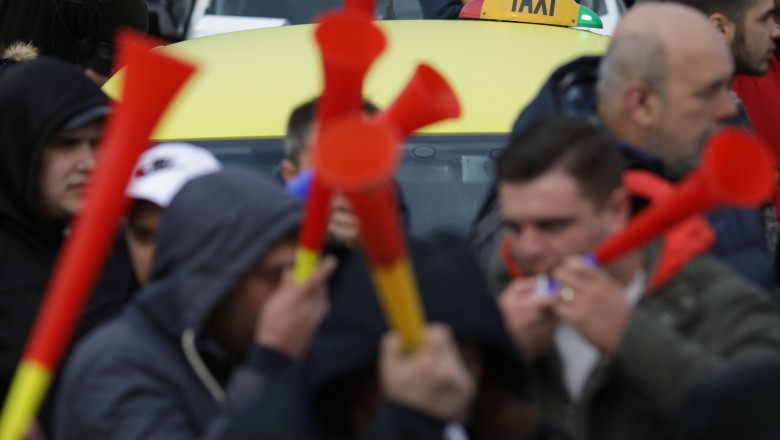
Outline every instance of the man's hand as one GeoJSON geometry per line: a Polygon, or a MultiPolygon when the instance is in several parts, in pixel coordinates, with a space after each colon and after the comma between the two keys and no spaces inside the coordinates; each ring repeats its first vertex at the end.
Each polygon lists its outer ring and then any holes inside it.
{"type": "Polygon", "coordinates": [[[360,232],[360,226],[359,221],[346,198],[342,195],[336,195],[332,198],[330,217],[328,223],[327,230],[329,234],[337,238],[339,242],[350,248],[355,246],[358,240],[360,232]]]}
{"type": "Polygon", "coordinates": [[[603,270],[592,266],[584,258],[577,256],[570,256],[554,271],[554,277],[562,283],[554,309],[561,319],[569,322],[590,342],[603,352],[610,353],[615,349],[620,340],[630,318],[631,308],[625,296],[624,287],[603,270]]]}
{"type": "Polygon", "coordinates": [[[449,329],[440,323],[428,326],[423,344],[417,351],[410,353],[404,351],[400,338],[394,333],[387,334],[382,341],[380,361],[380,371],[382,388],[386,398],[426,414],[441,421],[461,421],[465,416],[476,392],[475,380],[468,372],[460,355],[449,329]]]}
{"type": "Polygon", "coordinates": [[[551,346],[554,336],[558,321],[554,313],[556,299],[554,295],[533,296],[536,284],[536,277],[515,280],[504,290],[499,298],[498,303],[508,332],[515,342],[522,350],[525,358],[532,361],[540,357],[551,346]]]}
{"type": "Polygon", "coordinates": [[[308,348],[314,333],[327,313],[329,306],[329,301],[327,295],[327,280],[337,268],[337,261],[334,257],[328,256],[322,261],[314,274],[305,283],[297,284],[293,279],[291,271],[286,271],[279,287],[266,302],[261,313],[256,329],[256,342],[261,345],[278,350],[296,360],[303,358],[308,348]]]}
{"type": "Polygon", "coordinates": [[[99,87],[101,87],[107,82],[109,78],[91,69],[86,69],[83,73],[99,87]]]}
{"type": "Polygon", "coordinates": [[[29,425],[23,437],[23,440],[46,440],[47,438],[42,428],[37,420],[33,420],[29,425]]]}

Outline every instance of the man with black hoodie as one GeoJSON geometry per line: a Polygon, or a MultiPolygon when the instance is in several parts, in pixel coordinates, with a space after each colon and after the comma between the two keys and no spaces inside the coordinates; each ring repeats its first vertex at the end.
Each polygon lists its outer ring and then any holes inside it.
{"type": "MultiPolygon", "coordinates": [[[[648,169],[659,174],[658,159],[662,160],[668,178],[676,180],[684,176],[698,163],[703,141],[724,122],[736,115],[736,110],[729,94],[729,88],[734,71],[734,62],[726,44],[701,13],[684,5],[648,3],[634,6],[621,20],[605,57],[583,57],[563,66],[554,73],[531,104],[520,114],[513,129],[514,135],[543,117],[554,115],[580,116],[596,121],[620,144],[627,167],[648,169]]],[[[707,216],[719,239],[711,251],[742,276],[761,286],[773,299],[777,291],[773,265],[764,232],[764,218],[760,210],[723,209],[707,216]]],[[[485,206],[475,227],[475,242],[485,267],[494,279],[498,275],[498,244],[502,235],[495,197],[491,197],[485,206]]]]}
{"type": "Polygon", "coordinates": [[[158,236],[157,252],[148,285],[136,295],[120,316],[89,335],[76,349],[65,370],[57,414],[56,434],[58,439],[153,440],[216,438],[223,432],[234,412],[279,374],[291,367],[306,351],[312,334],[329,307],[324,283],[335,268],[335,260],[328,256],[308,281],[298,285],[291,276],[301,211],[299,202],[273,182],[248,170],[227,169],[189,181],[166,208],[158,236]]]}
{"type": "MultiPolygon", "coordinates": [[[[95,146],[101,135],[103,116],[108,112],[108,98],[76,68],[62,61],[47,56],[15,66],[4,75],[0,86],[0,398],[6,394],[65,236],[70,219],[81,208],[81,197],[95,163],[95,146]]],[[[109,260],[82,320],[78,333],[82,334],[117,311],[124,302],[123,287],[129,275],[129,265],[126,254],[119,249],[109,260]]]]}
{"type": "Polygon", "coordinates": [[[432,323],[427,330],[425,341],[416,353],[404,352],[398,339],[388,328],[371,282],[367,265],[358,253],[347,256],[333,280],[332,309],[318,332],[308,356],[300,368],[277,381],[243,411],[222,438],[226,440],[263,439],[434,439],[509,440],[567,438],[544,422],[539,414],[524,403],[525,381],[521,359],[504,328],[499,311],[487,291],[482,277],[466,243],[456,236],[437,235],[410,242],[411,255],[427,320],[432,323]]]}
{"type": "Polygon", "coordinates": [[[117,26],[124,25],[144,31],[148,28],[148,16],[144,0],[0,0],[0,49],[16,41],[30,42],[39,48],[42,54],[61,58],[75,64],[78,60],[82,42],[89,38],[110,42],[117,26]]]}

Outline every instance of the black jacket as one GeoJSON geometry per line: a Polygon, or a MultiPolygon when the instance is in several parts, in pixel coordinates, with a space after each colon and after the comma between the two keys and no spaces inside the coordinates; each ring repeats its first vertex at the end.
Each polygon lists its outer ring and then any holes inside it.
{"type": "MultiPolygon", "coordinates": [[[[777,291],[773,262],[766,245],[762,211],[757,209],[748,210],[730,208],[713,211],[707,217],[717,234],[718,239],[711,252],[742,276],[762,287],[774,300],[777,291]]],[[[600,124],[596,111],[596,84],[601,57],[588,56],[577,59],[558,68],[544,85],[534,100],[522,111],[514,125],[512,134],[518,133],[533,123],[545,117],[555,115],[577,116],[592,120],[596,124],[600,124]]],[[[480,262],[485,261],[497,253],[497,244],[500,240],[500,228],[495,220],[497,208],[495,187],[490,193],[477,220],[474,232],[475,244],[480,254],[480,262]],[[499,232],[491,233],[491,229],[499,232]]],[[[663,167],[658,157],[617,141],[628,169],[644,169],[663,176],[663,167]]],[[[485,264],[487,270],[495,264],[485,264]]]]}
{"type": "Polygon", "coordinates": [[[243,359],[238,359],[217,343],[208,330],[208,322],[214,311],[228,296],[243,278],[279,241],[299,225],[301,205],[274,183],[249,170],[227,169],[188,182],[164,212],[158,239],[158,250],[148,286],[139,292],[119,317],[88,335],[76,349],[65,371],[57,415],[56,434],[58,439],[144,440],[214,438],[224,429],[233,411],[241,407],[244,401],[257,393],[268,378],[291,365],[291,360],[275,351],[255,345],[243,359]]]}
{"type": "Polygon", "coordinates": [[[51,55],[76,63],[79,53],[81,43],[89,37],[104,41],[112,41],[114,29],[118,25],[126,25],[145,31],[148,26],[148,18],[143,0],[23,0],[0,0],[0,48],[17,41],[29,41],[40,48],[42,54],[51,55]]]}
{"type": "MultiPolygon", "coordinates": [[[[355,407],[371,405],[359,397],[377,383],[376,369],[380,340],[387,327],[364,262],[359,254],[352,254],[345,259],[333,280],[331,289],[332,309],[319,331],[307,358],[300,368],[275,383],[246,409],[223,438],[234,440],[263,438],[268,439],[442,439],[445,424],[416,411],[388,401],[378,402],[372,426],[367,433],[356,433],[351,416],[355,407]]],[[[427,320],[448,324],[459,342],[475,344],[483,356],[484,374],[471,423],[467,427],[473,440],[509,438],[546,438],[552,430],[535,417],[525,418],[532,411],[523,406],[524,384],[520,356],[504,329],[501,315],[486,289],[481,275],[465,243],[453,236],[438,236],[431,239],[411,243],[412,256],[427,320]],[[521,429],[535,430],[536,437],[524,437],[518,433],[521,429]],[[499,405],[499,401],[512,403],[512,409],[499,405]]]]}
{"type": "Polygon", "coordinates": [[[740,438],[755,440],[774,440],[780,438],[780,420],[777,416],[777,409],[780,405],[780,383],[777,379],[777,375],[780,370],[780,357],[768,357],[764,359],[748,361],[730,366],[710,375],[699,384],[680,405],[675,414],[676,420],[680,426],[681,440],[730,440],[740,438]]]}
{"type": "MultiPolygon", "coordinates": [[[[37,172],[40,156],[45,144],[54,131],[67,120],[85,109],[100,105],[107,105],[107,97],[78,70],[64,62],[52,58],[44,57],[37,60],[22,63],[10,70],[0,82],[0,181],[0,398],[5,396],[46,287],[64,236],[65,222],[43,222],[37,208],[37,172]]],[[[77,337],[115,313],[125,300],[121,292],[131,267],[121,244],[107,263],[77,332],[77,337]]]]}

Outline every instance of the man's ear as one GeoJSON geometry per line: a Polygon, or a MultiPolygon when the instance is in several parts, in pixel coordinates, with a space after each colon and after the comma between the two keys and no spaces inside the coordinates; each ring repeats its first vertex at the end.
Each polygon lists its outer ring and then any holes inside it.
{"type": "Polygon", "coordinates": [[[627,83],[622,95],[623,106],[630,118],[637,124],[645,129],[655,126],[662,113],[662,100],[660,95],[649,87],[644,81],[637,79],[633,79],[627,83]]]}
{"type": "Polygon", "coordinates": [[[734,39],[736,27],[735,23],[724,15],[718,12],[711,14],[708,18],[711,24],[715,27],[718,32],[722,34],[728,44],[732,43],[734,39]]]}
{"type": "Polygon", "coordinates": [[[605,211],[609,218],[608,234],[613,234],[619,232],[627,225],[630,220],[631,214],[631,197],[628,191],[625,187],[619,187],[614,190],[607,199],[605,207],[605,211]]]}
{"type": "Polygon", "coordinates": [[[287,183],[295,177],[298,173],[297,167],[291,160],[287,159],[282,159],[280,163],[280,173],[284,182],[287,183]]]}

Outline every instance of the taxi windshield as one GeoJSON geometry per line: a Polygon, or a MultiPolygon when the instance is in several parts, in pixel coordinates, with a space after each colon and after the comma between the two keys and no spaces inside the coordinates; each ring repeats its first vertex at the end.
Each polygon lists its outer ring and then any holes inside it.
{"type": "Polygon", "coordinates": [[[324,10],[336,8],[342,6],[342,0],[312,0],[282,1],[236,0],[212,0],[206,12],[207,14],[249,17],[271,17],[286,18],[293,24],[309,23],[316,14],[324,10]]]}
{"type": "Polygon", "coordinates": [[[600,16],[607,13],[607,6],[604,0],[577,0],[577,4],[578,3],[590,9],[600,16]]]}
{"type": "MultiPolygon", "coordinates": [[[[403,159],[397,175],[405,201],[411,213],[410,233],[421,234],[437,229],[445,229],[463,234],[467,232],[481,205],[494,175],[493,163],[505,145],[506,135],[420,135],[410,137],[404,145],[403,159]]],[[[262,139],[247,139],[187,141],[210,149],[225,165],[236,164],[250,167],[281,182],[279,171],[280,160],[284,158],[282,138],[266,138],[262,139]]]]}

